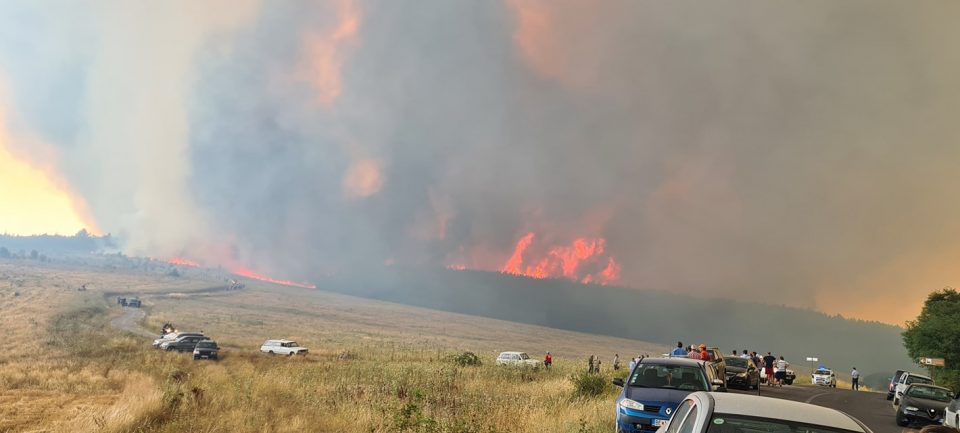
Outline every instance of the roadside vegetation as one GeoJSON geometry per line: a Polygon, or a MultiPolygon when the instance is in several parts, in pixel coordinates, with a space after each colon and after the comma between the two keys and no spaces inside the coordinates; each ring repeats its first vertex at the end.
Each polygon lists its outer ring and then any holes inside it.
{"type": "Polygon", "coordinates": [[[947,387],[955,391],[960,389],[960,353],[957,349],[957,345],[960,340],[960,292],[949,287],[929,295],[918,318],[907,323],[907,328],[903,333],[903,340],[910,357],[915,360],[919,358],[943,358],[946,364],[941,367],[931,367],[927,369],[937,384],[947,387]]]}

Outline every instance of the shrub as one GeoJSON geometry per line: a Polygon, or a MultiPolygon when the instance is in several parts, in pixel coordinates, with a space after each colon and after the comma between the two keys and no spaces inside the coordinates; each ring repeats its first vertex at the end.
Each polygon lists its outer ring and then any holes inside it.
{"type": "Polygon", "coordinates": [[[604,394],[607,389],[607,377],[600,375],[583,372],[574,375],[570,378],[574,385],[574,397],[595,397],[604,394]]]}
{"type": "Polygon", "coordinates": [[[452,357],[453,362],[459,366],[463,367],[470,366],[480,366],[482,362],[479,356],[472,352],[467,351],[453,356],[452,357]]]}

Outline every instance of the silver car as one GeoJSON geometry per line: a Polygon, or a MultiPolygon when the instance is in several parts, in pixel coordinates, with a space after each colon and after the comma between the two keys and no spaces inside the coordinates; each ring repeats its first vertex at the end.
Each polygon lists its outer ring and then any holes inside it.
{"type": "Polygon", "coordinates": [[[701,433],[766,432],[777,431],[819,433],[873,433],[868,427],[858,420],[840,411],[810,404],[778,399],[739,394],[696,392],[686,397],[675,410],[669,422],[658,429],[656,433],[701,433]]]}

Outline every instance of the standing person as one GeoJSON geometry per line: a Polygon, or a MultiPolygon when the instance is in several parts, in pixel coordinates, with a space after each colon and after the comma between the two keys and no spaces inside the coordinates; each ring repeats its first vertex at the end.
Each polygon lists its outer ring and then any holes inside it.
{"type": "Polygon", "coordinates": [[[588,360],[588,373],[593,373],[594,370],[595,356],[591,354],[588,360]]]}
{"type": "Polygon", "coordinates": [[[552,365],[553,358],[550,352],[547,352],[545,356],[544,361],[545,368],[549,369],[553,366],[552,365]]]}
{"type": "Polygon", "coordinates": [[[749,355],[747,350],[743,350],[742,353],[742,355],[740,357],[743,359],[751,359],[751,356],[749,355]]]}
{"type": "Polygon", "coordinates": [[[671,355],[673,356],[677,356],[681,357],[687,355],[687,351],[685,349],[684,351],[683,343],[679,341],[677,343],[677,347],[672,350],[671,355]]]}
{"type": "Polygon", "coordinates": [[[755,351],[751,353],[751,359],[755,366],[759,369],[763,367],[761,361],[761,360],[757,352],[756,353],[755,351]]]}
{"type": "Polygon", "coordinates": [[[776,357],[772,356],[771,352],[768,352],[767,355],[762,358],[764,368],[764,372],[766,376],[768,386],[774,386],[774,364],[776,361],[776,357]]]}
{"type": "Polygon", "coordinates": [[[710,353],[708,352],[705,344],[701,343],[699,346],[700,352],[700,359],[705,361],[709,361],[711,360],[710,353]]]}
{"type": "Polygon", "coordinates": [[[860,374],[856,367],[853,367],[853,369],[851,373],[852,383],[852,389],[855,390],[859,390],[859,378],[860,374]]]}
{"type": "Polygon", "coordinates": [[[786,376],[786,369],[789,365],[789,363],[785,361],[783,356],[781,355],[776,363],[775,378],[779,387],[782,387],[786,376]]]}
{"type": "Polygon", "coordinates": [[[629,365],[628,367],[631,374],[635,368],[638,362],[638,358],[635,357],[630,360],[629,365]]]}
{"type": "Polygon", "coordinates": [[[695,348],[695,347],[691,345],[688,352],[687,357],[689,358],[696,359],[700,359],[700,351],[695,348]]]}
{"type": "Polygon", "coordinates": [[[620,368],[620,363],[619,354],[615,354],[613,361],[613,367],[614,371],[618,371],[620,368]]]}
{"type": "Polygon", "coordinates": [[[596,364],[595,365],[595,370],[594,372],[598,374],[601,372],[601,361],[600,357],[596,357],[595,360],[596,364]]]}

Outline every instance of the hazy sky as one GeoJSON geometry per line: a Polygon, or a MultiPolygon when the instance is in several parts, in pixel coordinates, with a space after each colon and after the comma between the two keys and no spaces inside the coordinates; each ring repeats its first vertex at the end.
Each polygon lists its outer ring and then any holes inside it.
{"type": "Polygon", "coordinates": [[[121,236],[127,253],[234,264],[300,279],[391,264],[431,265],[496,270],[507,268],[587,280],[614,274],[622,285],[816,308],[827,312],[897,323],[915,316],[926,292],[960,283],[960,226],[956,222],[960,151],[960,53],[952,47],[960,38],[960,3],[953,1],[589,1],[585,0],[423,1],[415,5],[384,1],[271,2],[247,1],[86,2],[26,1],[0,4],[0,232],[71,232],[84,226],[121,236]]]}

